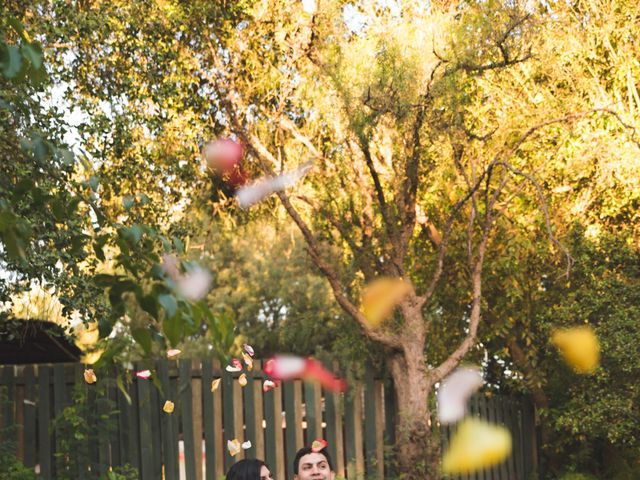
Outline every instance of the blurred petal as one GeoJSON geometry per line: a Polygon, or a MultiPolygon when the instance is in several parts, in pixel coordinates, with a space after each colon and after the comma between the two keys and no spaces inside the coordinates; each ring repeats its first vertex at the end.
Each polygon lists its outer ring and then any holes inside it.
{"type": "Polygon", "coordinates": [[[388,278],[384,277],[375,280],[365,287],[362,294],[361,310],[370,328],[376,328],[392,314],[395,308],[411,290],[411,285],[407,282],[399,278],[388,278]]]}
{"type": "Polygon", "coordinates": [[[211,274],[206,270],[200,267],[196,267],[190,272],[179,278],[176,283],[178,292],[186,299],[192,302],[195,302],[203,298],[209,292],[212,280],[211,274]]]}
{"type": "Polygon", "coordinates": [[[97,382],[97,378],[93,370],[94,369],[85,369],[84,372],[84,378],[85,382],[89,384],[93,384],[97,382]]]}
{"type": "Polygon", "coordinates": [[[100,349],[95,351],[86,353],[82,356],[81,361],[82,363],[87,364],[91,364],[89,365],[96,363],[100,358],[104,352],[104,349],[100,349]]]}
{"type": "Polygon", "coordinates": [[[211,392],[213,392],[219,388],[221,382],[221,378],[216,378],[218,379],[214,379],[211,384],[211,392]]]}
{"type": "Polygon", "coordinates": [[[315,439],[312,443],[311,448],[312,452],[316,452],[316,453],[320,451],[328,446],[328,442],[326,440],[322,439],[315,439]]]}
{"type": "Polygon", "coordinates": [[[243,348],[244,352],[245,352],[252,357],[253,357],[255,353],[253,347],[247,344],[243,344],[243,348]]]}
{"type": "Polygon", "coordinates": [[[239,377],[238,379],[239,383],[242,387],[246,386],[248,382],[246,375],[247,374],[242,373],[239,377]]]}
{"type": "Polygon", "coordinates": [[[247,441],[241,444],[242,449],[246,450],[247,449],[251,448],[252,444],[251,445],[251,441],[247,441]]]}
{"type": "Polygon", "coordinates": [[[262,388],[265,393],[276,388],[276,383],[270,380],[265,380],[262,388]]]}
{"type": "Polygon", "coordinates": [[[250,185],[240,188],[236,194],[236,200],[241,208],[247,208],[259,202],[270,195],[276,192],[282,191],[289,187],[294,185],[304,177],[312,167],[312,162],[307,162],[295,170],[273,177],[267,177],[259,180],[250,185]]]}
{"type": "Polygon", "coordinates": [[[450,441],[449,447],[443,457],[443,472],[451,474],[469,473],[498,464],[507,458],[511,451],[511,436],[508,430],[503,427],[490,424],[476,418],[467,418],[462,422],[450,441]]]}
{"type": "Polygon", "coordinates": [[[170,414],[171,413],[174,411],[174,403],[168,400],[167,400],[164,405],[163,407],[163,411],[170,414]]]}
{"type": "Polygon", "coordinates": [[[227,447],[230,455],[233,456],[237,455],[241,450],[241,446],[240,442],[236,439],[232,439],[234,440],[229,440],[227,443],[227,447]]]}
{"type": "Polygon", "coordinates": [[[242,370],[242,366],[241,362],[237,359],[233,358],[230,363],[225,369],[227,372],[234,373],[238,372],[242,370]]]}
{"type": "Polygon", "coordinates": [[[593,330],[590,326],[582,326],[573,328],[555,331],[552,336],[552,341],[560,351],[566,362],[572,366],[576,372],[583,374],[593,373],[599,364],[600,352],[600,347],[598,339],[593,330]]]}
{"type": "Polygon", "coordinates": [[[167,358],[171,359],[177,356],[181,353],[181,350],[177,349],[171,349],[167,351],[167,358]]]}
{"type": "Polygon", "coordinates": [[[162,262],[161,267],[162,269],[168,277],[175,281],[181,277],[180,266],[180,262],[178,258],[173,254],[164,254],[162,258],[162,262]]]}
{"type": "Polygon", "coordinates": [[[151,376],[151,372],[148,370],[141,370],[143,371],[136,372],[136,376],[139,378],[143,379],[147,379],[151,376]]]}
{"type": "Polygon", "coordinates": [[[466,412],[466,404],[471,395],[483,385],[483,379],[480,370],[476,368],[463,367],[458,369],[444,379],[438,391],[437,397],[438,403],[438,415],[440,423],[445,424],[456,422],[462,418],[466,412]]]}
{"type": "Polygon", "coordinates": [[[243,357],[246,367],[247,365],[247,370],[251,371],[253,368],[253,360],[251,356],[246,353],[243,352],[243,357]]]}
{"type": "Polygon", "coordinates": [[[85,325],[82,323],[78,324],[75,329],[75,333],[76,337],[75,344],[82,350],[86,350],[97,343],[99,339],[99,335],[98,322],[92,322],[85,325]]]}

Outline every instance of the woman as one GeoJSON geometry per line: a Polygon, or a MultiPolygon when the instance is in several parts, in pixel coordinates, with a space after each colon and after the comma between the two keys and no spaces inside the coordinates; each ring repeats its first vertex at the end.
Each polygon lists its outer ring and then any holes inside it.
{"type": "Polygon", "coordinates": [[[269,469],[263,461],[256,459],[245,459],[237,462],[230,468],[226,475],[226,480],[274,480],[269,469]]]}

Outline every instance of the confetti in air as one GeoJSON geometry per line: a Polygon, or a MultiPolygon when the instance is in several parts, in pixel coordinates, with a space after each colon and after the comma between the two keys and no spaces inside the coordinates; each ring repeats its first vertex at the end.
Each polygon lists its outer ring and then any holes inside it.
{"type": "Polygon", "coordinates": [[[483,383],[482,375],[479,369],[467,367],[461,367],[444,379],[438,391],[437,397],[438,405],[438,415],[440,423],[445,424],[454,423],[463,418],[466,412],[466,404],[471,395],[481,387],[483,383]]]}
{"type": "Polygon", "coordinates": [[[555,331],[552,336],[552,342],[560,351],[566,362],[574,368],[577,373],[584,374],[593,373],[599,364],[600,354],[600,347],[598,339],[591,327],[587,326],[582,326],[573,328],[555,331]]]}
{"type": "Polygon", "coordinates": [[[442,469],[444,473],[453,474],[460,474],[469,473],[498,464],[508,457],[511,450],[512,444],[510,432],[503,427],[491,424],[476,418],[466,418],[460,425],[452,437],[448,448],[443,457],[442,469]]]}
{"type": "Polygon", "coordinates": [[[171,349],[167,351],[167,358],[172,359],[180,355],[181,351],[182,350],[176,349],[171,349]]]}
{"type": "Polygon", "coordinates": [[[211,392],[212,392],[216,391],[219,387],[221,382],[221,378],[217,378],[219,379],[214,379],[211,384],[211,392]]]}
{"type": "Polygon", "coordinates": [[[272,177],[263,178],[250,185],[240,188],[236,194],[236,199],[240,207],[245,209],[261,201],[265,198],[272,194],[283,190],[294,185],[302,179],[309,171],[312,167],[312,162],[307,162],[295,170],[272,177]]]}
{"type": "Polygon", "coordinates": [[[164,405],[163,407],[163,411],[169,414],[173,413],[174,409],[174,403],[168,400],[167,400],[164,405]]]}
{"type": "Polygon", "coordinates": [[[246,375],[247,374],[242,373],[239,377],[238,379],[239,383],[242,387],[245,387],[247,385],[248,381],[246,375]]]}

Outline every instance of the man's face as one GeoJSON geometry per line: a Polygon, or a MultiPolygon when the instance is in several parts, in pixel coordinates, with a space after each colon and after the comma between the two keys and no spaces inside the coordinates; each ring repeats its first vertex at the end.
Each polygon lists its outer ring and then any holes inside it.
{"type": "Polygon", "coordinates": [[[312,453],[302,456],[299,462],[298,474],[294,476],[294,480],[334,480],[335,473],[331,471],[325,456],[320,453],[312,453]]]}

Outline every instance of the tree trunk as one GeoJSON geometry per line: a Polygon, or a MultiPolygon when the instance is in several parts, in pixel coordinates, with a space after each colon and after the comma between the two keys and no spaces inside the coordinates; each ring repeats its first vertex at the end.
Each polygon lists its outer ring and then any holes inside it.
{"type": "Polygon", "coordinates": [[[388,365],[394,381],[397,407],[396,414],[396,454],[399,470],[407,480],[425,479],[430,480],[438,478],[439,443],[433,434],[431,425],[428,398],[433,389],[433,385],[429,380],[428,372],[425,367],[422,351],[417,358],[406,352],[396,354],[388,358],[388,365]]]}

